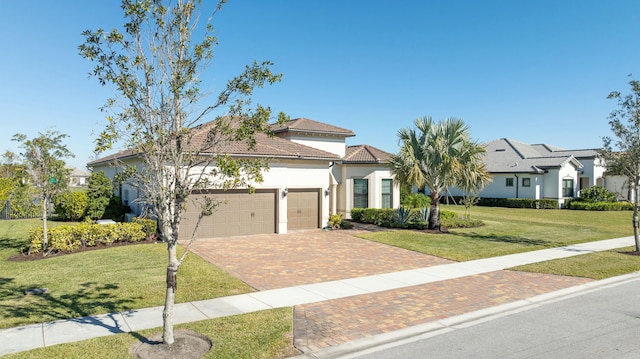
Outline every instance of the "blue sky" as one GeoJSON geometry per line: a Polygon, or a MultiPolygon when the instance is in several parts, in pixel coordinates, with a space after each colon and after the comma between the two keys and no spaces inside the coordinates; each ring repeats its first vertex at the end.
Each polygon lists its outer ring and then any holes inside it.
{"type": "MultiPolygon", "coordinates": [[[[606,97],[610,91],[628,92],[629,73],[640,79],[640,0],[473,1],[283,0],[231,0],[213,20],[220,43],[205,77],[209,91],[214,93],[252,61],[272,60],[275,70],[284,74],[282,82],[258,92],[254,100],[295,117],[304,117],[351,129],[357,134],[347,144],[369,144],[390,152],[397,151],[397,130],[411,126],[415,118],[428,115],[436,119],[459,116],[469,125],[473,137],[482,142],[505,137],[529,143],[546,143],[570,149],[601,147],[603,136],[610,134],[607,116],[617,105],[606,97]]],[[[19,132],[32,137],[51,128],[69,135],[67,146],[77,156],[67,162],[79,168],[91,159],[94,139],[104,124],[104,114],[98,109],[113,92],[87,76],[92,64],[78,56],[82,30],[119,27],[124,23],[118,0],[84,1],[71,0],[41,1],[0,1],[0,152],[18,149],[10,137],[19,132]]]]}

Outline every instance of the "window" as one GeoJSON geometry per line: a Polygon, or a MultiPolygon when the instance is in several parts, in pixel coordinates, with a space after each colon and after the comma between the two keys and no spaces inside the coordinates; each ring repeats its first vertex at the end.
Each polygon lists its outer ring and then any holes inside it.
{"type": "Polygon", "coordinates": [[[523,178],[522,181],[522,186],[525,187],[530,187],[531,185],[531,183],[530,178],[523,178]]]}
{"type": "Polygon", "coordinates": [[[381,188],[382,196],[382,208],[392,208],[393,204],[393,195],[392,197],[393,189],[393,184],[392,179],[382,179],[382,190],[381,188]]]}
{"type": "Polygon", "coordinates": [[[514,179],[512,178],[506,178],[506,187],[513,187],[514,185],[514,179]]]}
{"type": "Polygon", "coordinates": [[[354,188],[353,193],[354,193],[353,202],[353,208],[368,208],[368,179],[353,179],[354,188]]]}
{"type": "Polygon", "coordinates": [[[563,197],[574,197],[574,180],[572,179],[563,179],[562,186],[562,192],[563,197]]]}

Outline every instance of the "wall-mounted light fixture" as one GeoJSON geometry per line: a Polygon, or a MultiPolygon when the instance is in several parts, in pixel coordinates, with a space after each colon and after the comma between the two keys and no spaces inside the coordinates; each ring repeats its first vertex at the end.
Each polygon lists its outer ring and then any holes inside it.
{"type": "Polygon", "coordinates": [[[328,187],[324,192],[325,196],[328,196],[330,194],[330,190],[328,187]]]}
{"type": "Polygon", "coordinates": [[[283,197],[287,196],[288,192],[288,187],[285,187],[282,191],[282,195],[283,197]]]}

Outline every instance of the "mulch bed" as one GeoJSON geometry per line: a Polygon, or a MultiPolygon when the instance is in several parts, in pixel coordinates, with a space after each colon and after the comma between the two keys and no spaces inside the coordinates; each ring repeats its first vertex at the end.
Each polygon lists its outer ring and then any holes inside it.
{"type": "Polygon", "coordinates": [[[110,245],[106,245],[102,244],[94,246],[86,247],[81,247],[74,251],[64,251],[52,253],[45,254],[44,252],[33,253],[29,254],[27,249],[23,249],[22,253],[12,256],[7,259],[9,261],[18,262],[39,260],[58,257],[70,254],[104,249],[123,246],[127,246],[143,244],[148,244],[163,243],[157,240],[152,239],[149,239],[136,242],[115,242],[110,245]]]}

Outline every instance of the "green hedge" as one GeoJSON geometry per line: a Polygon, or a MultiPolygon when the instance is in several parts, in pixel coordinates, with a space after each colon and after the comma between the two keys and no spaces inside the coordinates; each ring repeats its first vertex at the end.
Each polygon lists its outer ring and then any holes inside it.
{"type": "MultiPolygon", "coordinates": [[[[351,217],[354,222],[373,224],[384,227],[414,229],[428,229],[428,222],[420,220],[420,209],[411,209],[411,213],[408,221],[401,223],[397,220],[396,214],[398,210],[396,209],[356,208],[351,209],[351,217]]],[[[441,226],[449,228],[474,227],[482,225],[482,222],[478,220],[466,220],[458,217],[455,212],[444,210],[440,210],[440,216],[441,226]]]]}
{"type": "MultiPolygon", "coordinates": [[[[83,247],[88,247],[102,245],[109,245],[115,242],[135,242],[144,240],[147,236],[143,225],[139,223],[119,223],[102,225],[86,222],[73,226],[60,226],[52,228],[48,228],[47,232],[48,236],[48,244],[47,253],[67,252],[71,252],[83,247]]],[[[41,226],[30,230],[29,234],[30,238],[30,253],[36,253],[42,251],[43,233],[41,226]]]]}
{"type": "Polygon", "coordinates": [[[633,210],[634,206],[632,203],[626,202],[595,202],[576,200],[572,200],[565,203],[565,208],[573,210],[579,210],[602,211],[614,211],[633,210]]]}
{"type": "Polygon", "coordinates": [[[550,199],[538,199],[516,198],[483,198],[485,197],[479,199],[477,205],[480,206],[496,207],[519,208],[549,209],[559,209],[559,204],[558,200],[550,199]]]}

